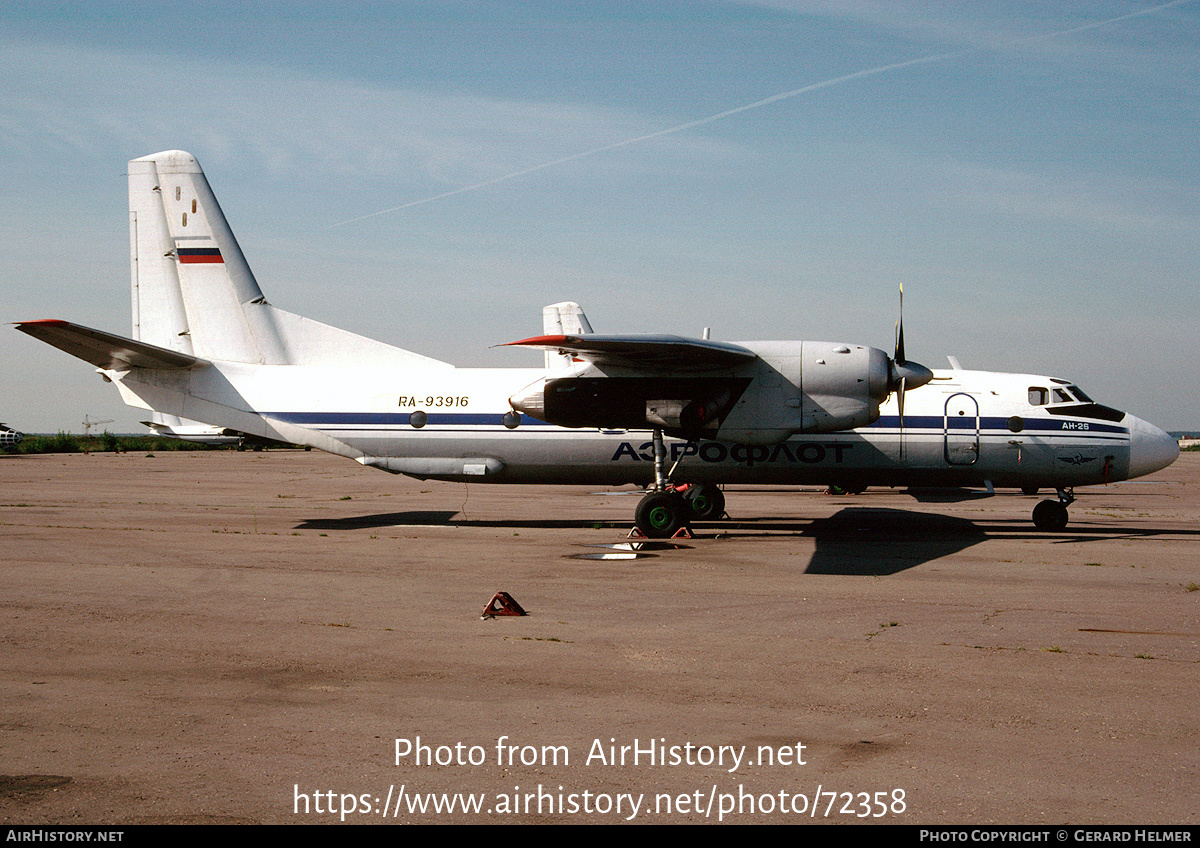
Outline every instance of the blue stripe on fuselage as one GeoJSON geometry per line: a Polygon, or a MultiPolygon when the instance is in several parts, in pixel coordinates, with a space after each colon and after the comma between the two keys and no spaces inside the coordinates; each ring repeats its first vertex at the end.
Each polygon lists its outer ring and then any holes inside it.
{"type": "MultiPolygon", "coordinates": [[[[993,432],[1010,434],[1031,431],[1043,433],[1102,434],[1128,435],[1128,428],[1104,422],[1061,418],[1022,418],[1022,429],[1014,432],[1008,425],[1011,417],[979,417],[979,429],[981,433],[993,432]]],[[[946,418],[942,416],[906,416],[903,423],[906,430],[930,430],[945,431],[948,422],[951,430],[974,430],[974,416],[946,418]]],[[[862,429],[900,428],[900,417],[884,415],[874,423],[862,429]]]]}
{"type": "MultiPolygon", "coordinates": [[[[379,425],[388,426],[401,425],[410,426],[411,413],[383,413],[373,412],[363,413],[341,412],[262,412],[261,416],[303,426],[314,425],[379,425]]],[[[426,411],[428,425],[502,425],[503,413],[480,414],[476,413],[442,413],[426,411]]],[[[523,414],[520,426],[554,426],[523,414]]]]}
{"type": "MultiPolygon", "coordinates": [[[[352,412],[311,412],[264,412],[262,416],[294,424],[321,429],[373,426],[381,428],[410,427],[410,413],[352,412]]],[[[1108,438],[1128,435],[1128,428],[1092,420],[1024,418],[1021,433],[1034,432],[1043,436],[1068,434],[1075,438],[1108,438]]],[[[501,413],[463,413],[426,411],[428,426],[444,427],[487,426],[503,426],[501,413]]],[[[944,433],[948,421],[942,416],[904,416],[904,429],[914,436],[918,431],[944,433]]],[[[980,436],[1015,435],[1008,425],[1010,417],[980,417],[979,422],[980,436]]],[[[900,417],[888,415],[857,431],[899,430],[900,417]]],[[[950,430],[964,435],[974,431],[974,417],[949,418],[950,430]]],[[[520,427],[555,427],[549,423],[523,414],[520,427]]]]}

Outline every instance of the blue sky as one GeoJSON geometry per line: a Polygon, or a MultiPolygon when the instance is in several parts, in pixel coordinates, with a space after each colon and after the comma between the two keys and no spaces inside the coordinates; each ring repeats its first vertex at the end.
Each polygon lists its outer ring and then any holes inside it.
{"type": "MultiPolygon", "coordinates": [[[[123,333],[129,326],[126,161],[174,147],[197,155],[269,300],[283,308],[462,365],[537,366],[541,354],[489,346],[539,332],[541,305],[566,298],[582,303],[597,331],[699,334],[706,325],[720,339],[813,338],[891,347],[899,284],[904,283],[908,357],[935,368],[955,354],[967,368],[1056,374],[1078,381],[1093,397],[1173,429],[1200,428],[1200,406],[1191,376],[1197,361],[1200,258],[1200,2],[813,2],[561,3],[511,2],[80,4],[9,2],[0,7],[0,221],[7,247],[0,280],[8,321],[55,317],[123,333]]],[[[30,432],[79,430],[83,416],[115,419],[113,431],[138,431],[137,416],[83,364],[10,329],[0,335],[4,391],[0,419],[30,432]]]]}

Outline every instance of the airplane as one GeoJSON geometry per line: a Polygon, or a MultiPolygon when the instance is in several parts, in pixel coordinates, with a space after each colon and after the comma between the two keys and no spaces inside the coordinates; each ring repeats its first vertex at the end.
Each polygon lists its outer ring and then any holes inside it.
{"type": "Polygon", "coordinates": [[[6,424],[0,422],[0,448],[14,446],[20,443],[25,438],[23,434],[11,428],[6,424]]]}
{"type": "Polygon", "coordinates": [[[894,355],[858,344],[803,341],[725,342],[676,336],[596,334],[579,305],[567,301],[543,308],[543,334],[508,344],[544,351],[545,368],[461,368],[278,309],[267,302],[195,157],[182,151],[164,151],[129,162],[133,336],[125,337],[59,320],[20,321],[16,328],[94,365],[127,404],[227,431],[317,448],[391,473],[445,481],[653,486],[635,510],[635,525],[646,537],[663,538],[725,514],[722,483],[819,484],[857,491],[873,486],[1054,488],[1058,499],[1038,502],[1032,517],[1039,529],[1064,528],[1075,487],[1127,480],[1164,468],[1178,457],[1178,445],[1168,434],[1139,418],[1094,402],[1068,380],[1039,376],[950,369],[933,371],[904,359],[902,301],[894,355]]]}

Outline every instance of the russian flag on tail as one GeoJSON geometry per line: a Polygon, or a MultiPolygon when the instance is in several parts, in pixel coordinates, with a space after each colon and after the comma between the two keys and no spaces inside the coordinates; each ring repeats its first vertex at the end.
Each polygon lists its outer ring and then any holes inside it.
{"type": "Polygon", "coordinates": [[[182,264],[225,264],[219,248],[215,247],[189,248],[179,247],[177,251],[178,261],[182,264]]]}

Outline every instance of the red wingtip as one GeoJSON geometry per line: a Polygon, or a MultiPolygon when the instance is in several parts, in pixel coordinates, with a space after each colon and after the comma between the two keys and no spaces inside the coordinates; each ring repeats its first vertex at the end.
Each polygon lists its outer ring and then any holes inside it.
{"type": "Polygon", "coordinates": [[[568,337],[564,335],[544,335],[507,343],[503,346],[518,345],[549,345],[560,344],[566,341],[568,337]]]}

